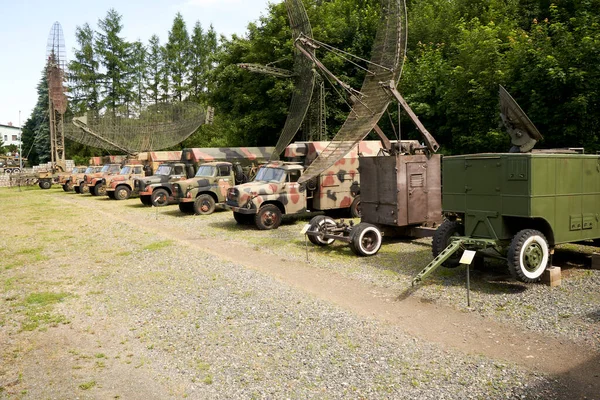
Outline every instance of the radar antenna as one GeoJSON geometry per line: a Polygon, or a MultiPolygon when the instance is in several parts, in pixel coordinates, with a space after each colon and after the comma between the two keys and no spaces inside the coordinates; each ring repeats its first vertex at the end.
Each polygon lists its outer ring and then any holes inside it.
{"type": "Polygon", "coordinates": [[[65,43],[62,29],[59,22],[55,22],[52,27],[48,36],[46,56],[46,70],[48,86],[51,157],[52,168],[58,167],[64,170],[66,166],[66,162],[64,140],[64,114],[67,108],[67,98],[65,94],[64,79],[65,75],[66,57],[65,43]]]}
{"type": "Polygon", "coordinates": [[[500,102],[500,113],[501,119],[511,138],[512,147],[510,152],[519,152],[523,153],[531,151],[537,142],[543,138],[541,134],[522,109],[504,87],[500,84],[499,88],[500,102]]]}

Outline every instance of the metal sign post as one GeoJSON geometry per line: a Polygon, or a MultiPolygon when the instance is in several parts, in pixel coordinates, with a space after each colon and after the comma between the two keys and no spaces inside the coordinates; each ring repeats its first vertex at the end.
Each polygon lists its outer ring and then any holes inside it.
{"type": "Polygon", "coordinates": [[[304,235],[305,239],[306,258],[306,261],[309,262],[308,253],[307,235],[306,234],[310,228],[310,224],[305,224],[300,232],[304,235]]]}
{"type": "Polygon", "coordinates": [[[467,271],[467,280],[466,284],[467,290],[467,304],[469,308],[470,306],[470,265],[472,262],[476,253],[476,251],[470,250],[465,250],[459,262],[461,264],[462,264],[466,265],[467,271]]]}

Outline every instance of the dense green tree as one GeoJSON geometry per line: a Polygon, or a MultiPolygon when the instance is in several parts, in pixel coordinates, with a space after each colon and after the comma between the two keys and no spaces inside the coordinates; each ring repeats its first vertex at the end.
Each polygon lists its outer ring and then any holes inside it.
{"type": "Polygon", "coordinates": [[[127,84],[127,93],[126,98],[128,103],[132,105],[136,113],[140,112],[147,98],[147,78],[146,74],[148,69],[147,64],[147,52],[145,46],[140,41],[132,42],[130,57],[128,61],[129,77],[127,84]]]}
{"type": "Polygon", "coordinates": [[[151,104],[158,104],[160,97],[161,72],[164,64],[163,53],[159,38],[156,34],[150,37],[147,56],[146,71],[145,75],[146,79],[146,84],[148,99],[151,104]]]}
{"type": "Polygon", "coordinates": [[[99,102],[99,65],[95,51],[94,42],[94,32],[88,23],[76,28],[75,36],[79,47],[74,49],[74,58],[68,65],[68,74],[70,93],[70,106],[74,113],[79,114],[90,110],[97,110],[99,102]]]}
{"type": "Polygon", "coordinates": [[[100,103],[100,108],[107,107],[109,112],[115,113],[124,111],[118,109],[124,104],[128,95],[128,90],[127,82],[129,78],[130,70],[127,65],[127,60],[130,60],[131,45],[120,36],[123,26],[121,23],[122,16],[113,9],[110,9],[105,18],[98,21],[98,25],[101,31],[97,32],[96,47],[100,62],[104,69],[102,76],[102,93],[104,96],[100,103]]]}
{"type": "Polygon", "coordinates": [[[177,13],[173,23],[172,28],[169,32],[168,37],[168,41],[166,45],[166,63],[169,70],[170,80],[172,84],[173,98],[181,102],[185,98],[188,85],[188,80],[190,64],[190,41],[185,22],[181,14],[177,13]]]}
{"type": "Polygon", "coordinates": [[[36,165],[47,162],[51,160],[50,143],[50,130],[48,118],[48,83],[45,67],[42,73],[42,77],[37,87],[38,99],[30,117],[26,121],[22,128],[22,146],[23,156],[27,158],[29,165],[36,165]]]}

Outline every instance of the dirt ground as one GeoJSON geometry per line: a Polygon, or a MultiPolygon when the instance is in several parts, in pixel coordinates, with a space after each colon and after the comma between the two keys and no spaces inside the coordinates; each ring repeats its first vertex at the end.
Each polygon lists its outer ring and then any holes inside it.
{"type": "MultiPolygon", "coordinates": [[[[480,315],[429,302],[418,296],[419,288],[408,288],[403,292],[368,284],[327,270],[315,268],[310,262],[291,262],[284,257],[270,253],[260,246],[240,238],[217,240],[193,230],[185,230],[166,224],[159,218],[140,218],[141,213],[160,213],[155,209],[141,209],[135,200],[124,202],[108,201],[62,193],[53,189],[41,198],[30,196],[27,206],[36,211],[19,212],[11,217],[6,204],[18,205],[20,201],[12,192],[1,212],[13,224],[9,237],[15,240],[34,240],[33,247],[42,247],[36,281],[31,272],[5,280],[2,301],[8,304],[20,297],[19,285],[33,287],[51,279],[50,270],[58,267],[68,271],[58,287],[81,296],[94,291],[94,285],[84,279],[85,269],[97,271],[97,279],[101,279],[102,273],[97,259],[89,253],[95,247],[112,246],[101,251],[106,255],[128,251],[125,247],[114,248],[120,243],[126,243],[131,237],[119,237],[119,226],[126,227],[122,232],[138,232],[137,245],[145,245],[143,238],[159,238],[163,241],[171,241],[183,251],[195,249],[262,274],[358,316],[380,321],[422,341],[434,343],[448,349],[516,364],[534,372],[550,376],[558,382],[563,391],[557,398],[600,399],[600,354],[595,350],[563,338],[527,331],[491,320],[480,315]],[[99,244],[80,238],[91,238],[103,223],[116,225],[111,232],[114,242],[99,244]],[[47,251],[56,251],[61,262],[53,262],[47,251]],[[65,231],[73,239],[64,240],[65,231]],[[47,216],[57,210],[59,215],[47,216]]],[[[145,380],[144,359],[138,356],[146,344],[131,337],[143,336],[145,332],[132,332],[99,303],[88,303],[78,306],[90,312],[86,315],[69,315],[69,324],[57,321],[40,330],[10,329],[20,320],[6,312],[0,318],[0,347],[2,359],[0,370],[0,398],[34,398],[36,393],[46,393],[48,398],[62,398],[60,390],[48,392],[48,388],[64,386],[76,378],[83,398],[160,398],[162,382],[145,380]],[[88,379],[92,370],[111,385],[95,389],[94,394],[86,394],[86,385],[95,386],[98,379],[88,379]],[[30,376],[35,376],[39,387],[23,379],[24,370],[30,376]]],[[[23,249],[13,253],[3,250],[4,274],[22,267],[18,257],[37,257],[23,249]]],[[[171,387],[177,388],[177,378],[172,378],[171,387]]],[[[10,246],[10,240],[4,240],[2,246],[10,246]]],[[[183,391],[172,395],[184,397],[183,391]]]]}

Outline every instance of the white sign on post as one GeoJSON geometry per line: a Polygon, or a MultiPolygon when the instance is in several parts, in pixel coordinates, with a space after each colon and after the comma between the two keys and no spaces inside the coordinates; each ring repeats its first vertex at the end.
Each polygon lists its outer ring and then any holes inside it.
{"type": "Polygon", "coordinates": [[[306,233],[309,229],[311,225],[309,224],[305,224],[302,229],[301,232],[302,234],[306,234],[306,233]]]}
{"type": "Polygon", "coordinates": [[[471,264],[473,260],[475,255],[476,255],[476,251],[469,250],[465,250],[459,262],[460,264],[464,264],[469,265],[471,264]]]}

